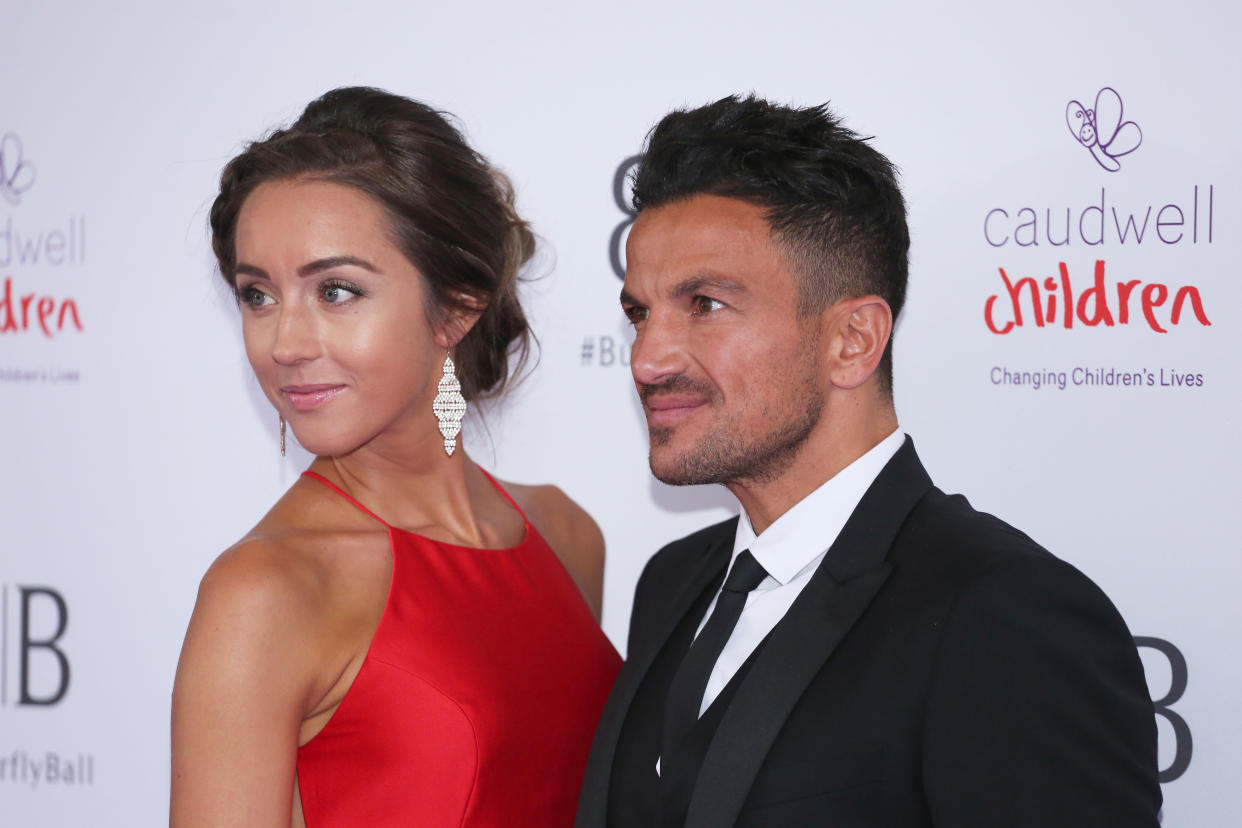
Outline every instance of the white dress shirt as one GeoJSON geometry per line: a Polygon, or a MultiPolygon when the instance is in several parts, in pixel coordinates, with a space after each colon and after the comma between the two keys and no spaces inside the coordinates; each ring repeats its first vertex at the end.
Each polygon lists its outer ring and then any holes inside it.
{"type": "MultiPolygon", "coordinates": [[[[757,536],[745,511],[739,516],[730,567],[741,552],[748,549],[769,575],[748,596],[742,613],[711,673],[700,708],[700,715],[706,710],[760,643],[783,617],[812,576],[867,490],[883,468],[903,444],[905,435],[898,429],[797,503],[757,536]]],[[[717,602],[714,598],[695,635],[701,631],[717,602]]]]}

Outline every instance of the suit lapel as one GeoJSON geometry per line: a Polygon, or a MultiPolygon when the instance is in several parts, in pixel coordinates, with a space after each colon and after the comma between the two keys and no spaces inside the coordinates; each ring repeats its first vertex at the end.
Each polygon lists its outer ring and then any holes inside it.
{"type": "Polygon", "coordinates": [[[712,579],[721,575],[729,561],[736,523],[730,522],[716,539],[703,549],[692,572],[679,578],[680,589],[649,628],[658,632],[647,640],[629,642],[631,649],[606,702],[590,751],[575,825],[579,828],[604,826],[607,818],[608,792],[614,757],[621,731],[635,696],[655,660],[682,619],[712,579]]]}
{"type": "Polygon", "coordinates": [[[867,491],[820,566],[781,622],[775,627],[722,718],[704,760],[688,809],[686,828],[716,828],[735,823],[754,780],[780,730],[800,697],[882,586],[891,571],[886,555],[907,515],[932,486],[908,438],[867,491]]]}

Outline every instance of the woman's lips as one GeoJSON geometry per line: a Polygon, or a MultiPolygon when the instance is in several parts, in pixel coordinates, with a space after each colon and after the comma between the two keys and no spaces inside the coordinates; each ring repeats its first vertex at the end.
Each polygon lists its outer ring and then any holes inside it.
{"type": "Polygon", "coordinates": [[[344,389],[343,385],[324,384],[312,385],[284,386],[281,390],[289,401],[290,405],[297,411],[306,411],[314,409],[329,401],[344,389]]]}

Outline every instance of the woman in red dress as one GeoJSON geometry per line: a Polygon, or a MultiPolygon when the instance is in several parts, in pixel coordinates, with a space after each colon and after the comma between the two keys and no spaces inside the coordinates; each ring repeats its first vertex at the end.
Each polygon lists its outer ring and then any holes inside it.
{"type": "Polygon", "coordinates": [[[589,516],[555,487],[500,484],[469,459],[457,440],[464,405],[506,384],[511,354],[524,351],[529,332],[516,296],[517,272],[533,252],[533,237],[514,211],[511,188],[440,114],[421,104],[374,89],[337,89],[311,104],[295,124],[251,145],[225,168],[210,220],[221,273],[239,297],[246,353],[263,391],[302,445],[317,456],[309,468],[248,535],[218,558],[203,579],[178,666],[173,700],[171,821],[174,825],[571,826],[594,725],[621,662],[598,627],[603,565],[603,537],[589,516]]]}

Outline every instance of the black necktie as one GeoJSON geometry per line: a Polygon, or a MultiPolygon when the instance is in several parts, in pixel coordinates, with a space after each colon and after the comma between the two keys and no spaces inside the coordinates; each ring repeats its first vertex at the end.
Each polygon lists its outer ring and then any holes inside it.
{"type": "Polygon", "coordinates": [[[742,612],[748,594],[763,581],[768,574],[746,549],[736,559],[724,583],[713,612],[688,651],[671,682],[666,702],[661,747],[663,777],[668,758],[698,720],[700,708],[709,677],[742,612]]]}

